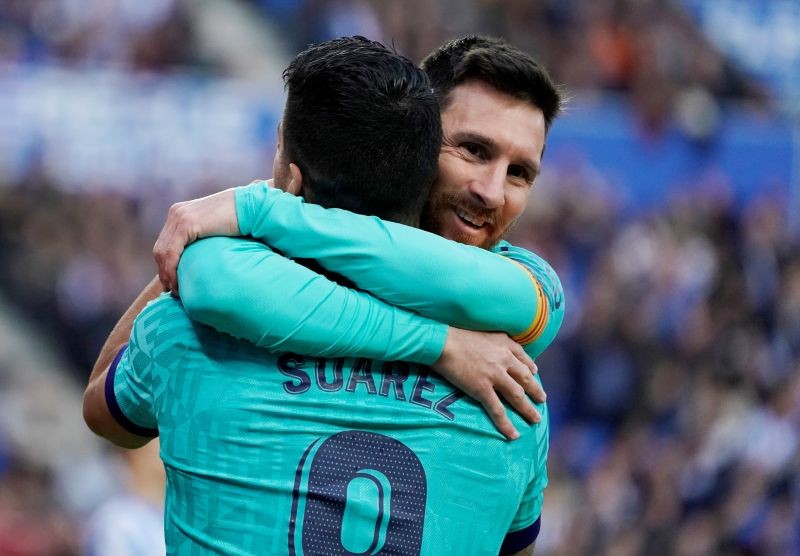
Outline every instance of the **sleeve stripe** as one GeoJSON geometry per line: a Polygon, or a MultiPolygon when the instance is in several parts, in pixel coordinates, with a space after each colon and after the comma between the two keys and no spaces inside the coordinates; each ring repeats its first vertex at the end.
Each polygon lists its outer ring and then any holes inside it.
{"type": "Polygon", "coordinates": [[[541,525],[541,515],[536,521],[529,526],[521,530],[508,533],[505,537],[499,553],[501,555],[512,554],[521,550],[531,545],[537,538],[539,534],[541,525]]]}
{"type": "Polygon", "coordinates": [[[527,345],[534,341],[541,335],[545,328],[549,317],[548,304],[542,287],[540,283],[528,268],[516,261],[509,259],[525,271],[532,282],[536,291],[537,303],[536,312],[534,316],[533,321],[529,327],[521,333],[512,337],[513,340],[522,345],[527,345]]]}
{"type": "Polygon", "coordinates": [[[111,364],[108,370],[104,387],[107,406],[112,416],[122,428],[133,434],[144,437],[150,438],[154,438],[159,435],[158,430],[140,426],[131,421],[123,412],[116,398],[114,386],[115,377],[118,365],[129,344],[125,344],[120,349],[111,364]]]}

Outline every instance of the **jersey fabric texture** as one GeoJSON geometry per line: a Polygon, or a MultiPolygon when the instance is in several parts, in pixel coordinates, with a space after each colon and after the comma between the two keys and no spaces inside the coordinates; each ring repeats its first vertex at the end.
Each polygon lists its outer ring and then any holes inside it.
{"type": "Polygon", "coordinates": [[[509,443],[494,428],[480,407],[421,365],[360,359],[322,358],[270,352],[191,320],[179,301],[166,294],[150,304],[136,319],[130,342],[108,372],[107,398],[121,425],[138,434],[159,434],[167,478],[165,527],[168,553],[182,554],[222,553],[227,554],[497,554],[505,538],[508,551],[527,546],[538,528],[546,471],[548,420],[545,406],[538,406],[544,420],[533,426],[512,415],[522,438],[509,443]]]}

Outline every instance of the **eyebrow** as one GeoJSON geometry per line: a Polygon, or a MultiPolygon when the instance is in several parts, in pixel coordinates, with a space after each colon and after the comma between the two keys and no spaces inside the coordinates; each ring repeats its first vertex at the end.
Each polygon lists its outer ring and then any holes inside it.
{"type": "MultiPolygon", "coordinates": [[[[499,149],[498,143],[491,138],[478,132],[466,131],[454,134],[459,141],[468,141],[482,144],[491,150],[496,151],[499,149]]],[[[532,179],[538,176],[541,170],[541,164],[526,157],[517,163],[527,168],[532,174],[532,179]]]]}

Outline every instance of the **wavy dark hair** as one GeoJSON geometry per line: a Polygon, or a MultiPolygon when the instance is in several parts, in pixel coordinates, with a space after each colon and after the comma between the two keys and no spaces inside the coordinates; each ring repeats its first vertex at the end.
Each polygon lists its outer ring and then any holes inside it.
{"type": "Polygon", "coordinates": [[[428,75],[434,88],[442,111],[447,108],[451,91],[458,85],[467,81],[474,80],[483,82],[506,94],[529,101],[542,110],[547,130],[562,109],[562,95],[545,69],[529,55],[501,39],[483,36],[472,35],[447,42],[425,58],[422,63],[422,67],[428,75]]]}

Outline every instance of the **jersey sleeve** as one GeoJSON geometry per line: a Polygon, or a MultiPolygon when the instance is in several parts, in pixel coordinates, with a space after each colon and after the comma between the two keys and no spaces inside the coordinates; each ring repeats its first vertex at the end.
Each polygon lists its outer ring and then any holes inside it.
{"type": "Polygon", "coordinates": [[[260,242],[238,238],[215,237],[199,241],[189,246],[181,258],[178,269],[181,299],[190,317],[216,329],[273,351],[291,351],[319,357],[362,357],[383,360],[403,360],[427,365],[433,363],[441,354],[447,337],[447,326],[386,303],[367,294],[341,285],[279,254],[260,242]]]}
{"type": "Polygon", "coordinates": [[[241,233],[252,236],[293,258],[313,259],[330,271],[343,275],[358,287],[394,305],[408,309],[430,318],[464,328],[505,332],[523,341],[532,337],[530,328],[538,316],[548,310],[543,304],[542,289],[525,269],[507,257],[476,247],[463,245],[415,228],[337,209],[328,209],[305,202],[300,198],[270,187],[266,182],[256,182],[235,192],[237,214],[241,233]]]}
{"type": "Polygon", "coordinates": [[[503,543],[500,554],[512,554],[532,544],[538,536],[541,524],[541,516],[543,501],[543,493],[548,483],[547,468],[547,459],[549,448],[549,418],[545,409],[542,413],[543,419],[537,428],[536,452],[532,462],[531,478],[526,489],[519,507],[503,543]]]}
{"type": "Polygon", "coordinates": [[[564,292],[559,278],[554,270],[544,259],[529,251],[512,245],[506,242],[501,242],[495,249],[497,253],[513,261],[526,271],[537,292],[540,301],[528,327],[514,339],[524,346],[526,353],[534,359],[539,355],[552,343],[561,327],[565,314],[564,292]]]}
{"type": "Polygon", "coordinates": [[[160,353],[176,351],[166,342],[156,345],[156,338],[159,327],[171,327],[170,323],[165,322],[162,306],[171,301],[162,297],[147,306],[134,322],[129,343],[120,350],[109,368],[106,378],[105,388],[106,400],[110,413],[119,424],[130,433],[149,438],[158,436],[157,421],[157,399],[163,387],[163,369],[159,366],[160,353]]]}

